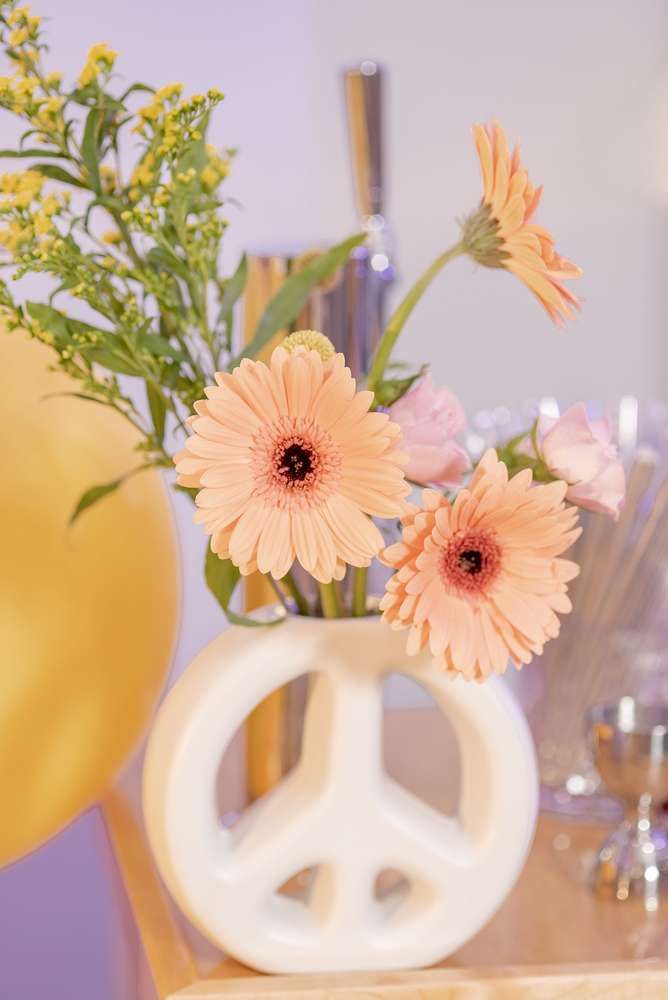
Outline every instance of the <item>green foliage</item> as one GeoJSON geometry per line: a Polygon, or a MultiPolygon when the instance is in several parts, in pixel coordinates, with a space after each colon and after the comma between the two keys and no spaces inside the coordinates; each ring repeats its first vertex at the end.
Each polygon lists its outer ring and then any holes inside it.
{"type": "Polygon", "coordinates": [[[279,618],[272,622],[258,620],[234,612],[230,607],[230,603],[240,578],[240,571],[228,560],[223,560],[207,546],[205,561],[205,578],[210,591],[215,596],[229,621],[234,624],[238,624],[250,627],[265,627],[269,625],[277,624],[284,619],[279,618]]]}
{"type": "Polygon", "coordinates": [[[388,407],[399,400],[428,369],[428,365],[423,365],[418,371],[409,375],[401,377],[397,376],[384,379],[376,385],[375,394],[376,403],[381,406],[388,407]]]}
{"type": "Polygon", "coordinates": [[[497,446],[497,456],[506,465],[510,477],[526,469],[530,469],[535,482],[547,483],[555,481],[557,477],[551,473],[542,457],[538,441],[538,417],[530,428],[520,433],[506,442],[497,446]]]}
{"type": "Polygon", "coordinates": [[[82,513],[108,495],[116,491],[126,477],[121,477],[106,483],[91,487],[81,496],[70,517],[69,524],[72,525],[82,513]]]}
{"type": "Polygon", "coordinates": [[[314,261],[292,274],[284,283],[267,307],[262,316],[252,339],[245,349],[231,364],[236,365],[243,357],[255,357],[279,330],[288,326],[302,308],[313,288],[331,276],[343,263],[354,248],[364,241],[366,234],[362,233],[349,238],[324,253],[318,255],[314,261]]]}
{"type": "MultiPolygon", "coordinates": [[[[213,87],[204,95],[183,96],[181,83],[156,89],[140,81],[116,91],[115,53],[103,44],[93,45],[77,80],[67,84],[61,74],[48,71],[40,18],[14,0],[0,0],[0,46],[9,61],[7,76],[0,76],[0,106],[27,126],[16,148],[0,150],[0,158],[21,161],[22,171],[0,175],[0,248],[13,279],[40,272],[52,282],[46,302],[17,302],[6,284],[0,281],[0,308],[7,329],[25,328],[52,350],[55,363],[77,383],[71,395],[112,408],[137,428],[139,468],[172,467],[172,451],[181,446],[188,416],[217,371],[231,368],[242,357],[254,357],[278,330],[290,327],[313,287],[331,276],[362,237],[357,236],[324,253],[289,278],[267,308],[248,347],[234,358],[233,316],[248,279],[245,256],[230,276],[221,274],[220,258],[228,222],[223,191],[234,151],[217,149],[206,141],[211,115],[224,96],[213,87]],[[133,150],[136,160],[126,176],[119,168],[133,150]]],[[[228,609],[239,574],[230,562],[207,558],[206,580],[232,620],[245,620],[228,609]]],[[[73,512],[72,521],[118,487],[127,476],[86,490],[73,512]]]]}

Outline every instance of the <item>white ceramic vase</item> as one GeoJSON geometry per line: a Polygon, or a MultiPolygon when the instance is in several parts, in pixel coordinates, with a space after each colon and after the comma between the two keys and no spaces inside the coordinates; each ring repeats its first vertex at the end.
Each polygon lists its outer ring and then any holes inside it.
{"type": "Polygon", "coordinates": [[[295,617],[268,629],[229,628],[197,657],[163,702],[150,738],[144,772],[144,810],[149,838],[160,872],[177,903],[196,927],[228,954],[260,971],[281,973],[408,968],[432,964],[456,950],[485,924],[515,883],[531,843],[537,811],[537,778],[533,746],[525,720],[508,691],[495,678],[483,685],[445,679],[431,667],[429,655],[406,658],[404,633],[392,631],[376,618],[329,620],[295,617]],[[461,747],[461,800],[457,819],[445,817],[390,779],[383,769],[381,741],[383,679],[396,670],[424,684],[451,722],[461,747]],[[229,741],[255,705],[277,687],[310,670],[315,673],[308,701],[300,763],[272,793],[251,806],[232,830],[223,829],[217,812],[215,789],[218,766],[229,741]],[[403,873],[409,886],[401,898],[379,901],[374,894],[375,879],[386,868],[403,873]],[[290,877],[312,866],[318,869],[306,903],[276,892],[290,877]]]}

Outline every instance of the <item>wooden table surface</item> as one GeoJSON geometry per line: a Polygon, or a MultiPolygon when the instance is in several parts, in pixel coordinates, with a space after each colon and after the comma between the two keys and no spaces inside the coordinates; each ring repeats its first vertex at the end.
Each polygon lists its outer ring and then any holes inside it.
{"type": "MultiPolygon", "coordinates": [[[[544,815],[540,818],[532,850],[517,883],[502,907],[480,933],[446,961],[432,969],[404,972],[293,976],[262,976],[229,959],[221,960],[176,912],[159,881],[137,819],[138,812],[119,796],[106,803],[105,819],[160,1000],[321,1000],[348,997],[364,1000],[387,997],[400,1000],[668,1000],[668,901],[655,914],[647,914],[637,898],[622,902],[594,897],[586,880],[595,852],[609,830],[544,815]]],[[[419,710],[387,713],[386,766],[390,773],[432,804],[447,810],[456,803],[458,778],[452,764],[451,734],[444,731],[436,712],[419,710]]]]}
{"type": "Polygon", "coordinates": [[[543,1000],[604,998],[612,1000],[668,1000],[668,904],[654,914],[647,914],[637,898],[624,903],[598,898],[590,891],[586,876],[595,850],[605,835],[605,829],[572,824],[544,816],[540,820],[532,852],[514,890],[488,926],[440,966],[420,972],[305,976],[261,976],[229,959],[211,971],[207,979],[178,992],[179,1000],[214,1000],[218,998],[320,1000],[330,996],[414,998],[418,1000],[488,1000],[543,1000]]]}

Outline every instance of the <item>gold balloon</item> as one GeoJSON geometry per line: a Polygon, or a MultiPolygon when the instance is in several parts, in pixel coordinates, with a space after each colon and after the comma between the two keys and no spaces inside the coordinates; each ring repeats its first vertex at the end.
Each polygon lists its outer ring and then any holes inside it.
{"type": "Polygon", "coordinates": [[[0,867],[39,846],[99,798],[139,740],[154,707],[169,667],[177,626],[178,566],[174,527],[165,488],[158,472],[142,472],[83,514],[70,529],[66,524],[77,500],[88,487],[114,479],[138,464],[133,429],[119,416],[101,405],[69,398],[43,399],[46,395],[78,388],[63,376],[46,372],[52,356],[48,349],[18,333],[0,332],[0,431],[2,435],[0,489],[0,867]]]}

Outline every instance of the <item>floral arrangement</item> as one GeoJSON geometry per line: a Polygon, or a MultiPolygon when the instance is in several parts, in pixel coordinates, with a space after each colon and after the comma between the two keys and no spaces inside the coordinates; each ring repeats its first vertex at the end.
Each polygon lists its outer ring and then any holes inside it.
{"type": "MultiPolygon", "coordinates": [[[[105,45],[94,46],[74,88],[64,90],[61,75],[45,73],[39,19],[13,1],[1,6],[2,43],[15,68],[13,76],[0,79],[0,103],[29,125],[19,148],[1,154],[39,159],[26,172],[1,176],[3,228],[0,235],[16,278],[30,271],[45,272],[58,283],[48,304],[30,302],[17,306],[3,285],[3,306],[11,328],[26,327],[54,350],[58,365],[80,383],[80,396],[112,407],[138,427],[142,467],[177,465],[177,487],[195,498],[197,520],[210,537],[206,579],[232,621],[259,624],[234,612],[229,604],[239,577],[258,572],[268,576],[282,602],[300,614],[361,616],[367,613],[367,569],[376,557],[393,570],[379,607],[391,628],[408,630],[408,653],[429,647],[438,669],[476,681],[530,661],[559,630],[559,615],[571,610],[566,587],[579,568],[563,556],[579,535],[578,505],[617,517],[625,495],[624,471],[604,426],[589,423],[582,404],[553,421],[541,418],[497,452],[489,450],[474,467],[459,438],[466,421],[459,401],[424,371],[399,379],[389,371],[396,342],[418,301],[447,262],[461,255],[518,276],[557,325],[572,317],[579,301],[566,285],[581,270],[556,252],[552,235],[533,221],[541,197],[498,123],[473,128],[483,185],[481,204],[463,221],[459,240],[436,259],[413,285],[387,324],[361,388],[325,335],[316,331],[291,331],[265,362],[256,356],[278,331],[289,327],[313,287],[333,274],[364,235],[352,236],[292,275],[267,309],[247,349],[235,354],[232,317],[245,283],[245,261],[228,277],[219,276],[220,245],[227,225],[219,189],[229,170],[231,154],[206,145],[209,117],[222,96],[217,90],[185,99],[178,83],[156,90],[138,83],[111,93],[116,54],[105,45]],[[118,149],[127,128],[138,145],[138,159],[125,181],[118,149]],[[94,317],[86,322],[51,305],[60,294],[85,306],[94,317]],[[388,546],[374,518],[402,524],[401,538],[388,546]],[[317,599],[308,596],[294,571],[296,563],[318,584],[317,599]],[[150,101],[132,112],[128,102],[140,92],[150,92],[150,101]],[[174,457],[168,443],[191,431],[174,457]],[[98,235],[95,222],[100,214],[110,228],[98,235]],[[143,387],[143,403],[127,385],[143,387]],[[420,505],[408,498],[422,487],[420,505]]],[[[120,485],[121,480],[94,487],[80,500],[75,515],[120,485]]]]}
{"type": "Polygon", "coordinates": [[[563,282],[581,271],[555,252],[551,235],[531,221],[541,194],[530,184],[517,150],[510,156],[503,130],[495,123],[474,130],[483,178],[482,206],[463,223],[461,241],[440,256],[410,291],[388,324],[372,363],[366,389],[359,391],[342,357],[319,331],[293,333],[273,352],[270,362],[244,360],[233,372],[219,374],[189,422],[193,433],[175,461],[181,484],[198,491],[196,519],[211,537],[212,552],[236,565],[243,576],[258,571],[286,584],[300,613],[312,613],[291,572],[295,560],[319,583],[321,613],[329,617],[367,613],[366,570],[375,556],[394,570],[379,606],[391,628],[408,630],[407,651],[411,655],[428,646],[438,670],[478,681],[505,670],[509,659],[519,668],[560,632],[558,614],[571,611],[566,585],[579,572],[576,563],[561,557],[579,536],[577,504],[618,516],[625,492],[624,470],[603,428],[589,424],[583,405],[575,406],[556,421],[538,420],[528,432],[507,443],[501,455],[490,449],[471,473],[469,457],[456,439],[466,422],[459,401],[445,389],[435,390],[427,373],[382,412],[377,397],[395,342],[416,302],[439,270],[452,258],[465,252],[486,266],[507,268],[521,278],[558,323],[579,303],[563,282]],[[402,519],[402,538],[388,547],[372,518],[402,519]],[[344,607],[339,583],[353,566],[351,607],[344,607]],[[413,485],[423,486],[420,506],[407,501],[413,485]]]}
{"type": "Polygon", "coordinates": [[[63,73],[49,71],[40,17],[14,0],[0,0],[0,43],[9,63],[8,75],[0,76],[0,105],[25,127],[17,147],[0,150],[0,158],[29,161],[28,169],[0,174],[0,245],[13,282],[30,273],[44,275],[51,285],[47,300],[16,303],[7,281],[0,282],[0,303],[6,328],[25,330],[52,349],[55,366],[75,380],[74,394],[85,401],[108,406],[133,425],[138,433],[138,465],[113,482],[93,485],[80,499],[72,518],[120,487],[126,477],[152,467],[172,468],[173,438],[183,435],[186,418],[217,370],[234,367],[242,356],[255,356],[281,328],[289,328],[314,286],[330,277],[364,236],[356,235],[324,253],[313,255],[285,283],[260,320],[250,343],[237,356],[234,349],[234,307],[245,289],[246,258],[228,276],[220,273],[221,248],[228,223],[221,189],[230,172],[234,151],[218,149],[206,141],[211,117],[224,95],[215,88],[187,97],[180,82],[155,89],[142,81],[120,86],[116,72],[117,53],[104,43],[93,45],[76,80],[67,85],[63,73]]]}

